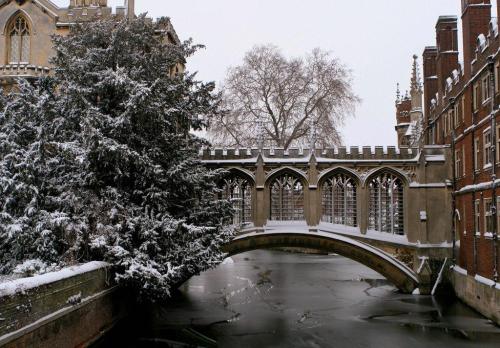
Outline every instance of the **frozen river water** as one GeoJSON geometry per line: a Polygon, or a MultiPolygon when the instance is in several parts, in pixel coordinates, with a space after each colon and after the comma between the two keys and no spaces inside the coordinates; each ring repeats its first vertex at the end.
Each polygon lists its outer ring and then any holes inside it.
{"type": "Polygon", "coordinates": [[[431,297],[404,295],[399,293],[378,274],[355,262],[338,256],[330,256],[291,254],[277,251],[256,251],[236,256],[217,268],[192,279],[182,286],[171,305],[156,308],[148,320],[136,318],[148,329],[140,330],[117,330],[102,346],[145,347],[228,347],[232,348],[255,347],[259,348],[270,347],[406,347],[454,347],[500,347],[500,329],[461,303],[451,298],[438,300],[431,297]]]}

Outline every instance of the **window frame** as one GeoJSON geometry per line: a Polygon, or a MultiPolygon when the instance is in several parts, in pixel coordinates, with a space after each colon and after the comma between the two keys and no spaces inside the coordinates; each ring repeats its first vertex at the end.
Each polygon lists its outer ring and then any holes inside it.
{"type": "Polygon", "coordinates": [[[492,134],[491,129],[490,127],[483,131],[483,168],[487,168],[491,167],[493,162],[492,155],[491,146],[492,148],[492,134]]]}

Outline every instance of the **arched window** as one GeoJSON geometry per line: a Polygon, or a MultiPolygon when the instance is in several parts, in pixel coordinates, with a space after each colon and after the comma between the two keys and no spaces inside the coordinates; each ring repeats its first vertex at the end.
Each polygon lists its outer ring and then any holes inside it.
{"type": "Polygon", "coordinates": [[[404,207],[403,192],[404,186],[402,180],[398,177],[390,173],[380,173],[369,181],[370,200],[369,207],[369,229],[393,234],[404,235],[404,207]]]}
{"type": "Polygon", "coordinates": [[[271,193],[271,220],[278,221],[296,221],[305,220],[304,213],[304,191],[302,183],[299,178],[289,174],[280,176],[273,180],[270,187],[271,193]]]}
{"type": "Polygon", "coordinates": [[[356,187],[355,181],[349,176],[342,174],[336,174],[326,180],[322,186],[322,221],[324,222],[355,227],[357,226],[357,210],[356,187]]]}
{"type": "Polygon", "coordinates": [[[9,42],[8,47],[8,57],[9,63],[29,63],[30,59],[31,41],[31,29],[29,24],[27,20],[24,16],[20,15],[13,19],[8,29],[7,34],[9,42]]]}
{"type": "Polygon", "coordinates": [[[241,226],[252,222],[252,186],[248,180],[240,177],[232,177],[224,180],[223,189],[223,198],[231,200],[233,205],[234,212],[233,219],[233,224],[241,226]]]}

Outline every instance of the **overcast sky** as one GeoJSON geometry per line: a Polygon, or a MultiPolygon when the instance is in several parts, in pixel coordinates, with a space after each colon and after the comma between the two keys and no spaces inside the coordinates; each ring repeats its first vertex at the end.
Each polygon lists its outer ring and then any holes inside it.
{"type": "MultiPolygon", "coordinates": [[[[207,47],[188,62],[188,70],[198,72],[201,79],[219,82],[223,81],[227,68],[239,64],[245,52],[255,45],[271,43],[280,47],[286,55],[301,56],[317,47],[330,51],[352,69],[354,77],[354,91],[364,100],[355,113],[348,121],[342,132],[346,145],[395,145],[396,141],[394,104],[396,83],[400,82],[403,90],[409,87],[412,58],[413,53],[421,55],[425,46],[435,45],[435,25],[439,15],[460,15],[460,0],[289,0],[136,0],[136,13],[148,12],[151,17],[170,16],[181,40],[192,37],[196,43],[202,43],[207,47]]],[[[109,5],[123,4],[123,0],[110,0],[109,5]]],[[[66,5],[70,0],[55,0],[60,5],[66,5]]]]}

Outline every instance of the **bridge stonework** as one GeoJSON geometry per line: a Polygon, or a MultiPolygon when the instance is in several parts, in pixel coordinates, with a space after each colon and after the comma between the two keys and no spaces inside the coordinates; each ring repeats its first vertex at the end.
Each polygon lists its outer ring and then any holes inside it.
{"type": "MultiPolygon", "coordinates": [[[[240,215],[235,223],[240,225],[239,237],[259,238],[258,247],[267,247],[259,234],[286,233],[327,234],[343,236],[379,249],[413,269],[415,273],[419,272],[421,292],[429,291],[430,273],[429,259],[443,260],[452,256],[452,187],[452,164],[451,149],[447,146],[426,146],[422,148],[368,147],[359,147],[328,149],[203,149],[200,154],[201,159],[208,168],[226,169],[228,178],[239,178],[246,183],[245,189],[234,187],[223,189],[228,193],[226,197],[242,203],[236,203],[240,215]]],[[[231,253],[237,253],[238,246],[227,246],[231,253]]],[[[293,237],[294,242],[289,247],[301,247],[293,237]]],[[[314,244],[304,242],[302,247],[307,248],[314,244]]],[[[268,248],[274,246],[270,236],[268,248]]],[[[241,241],[233,243],[241,245],[241,241]]]]}

